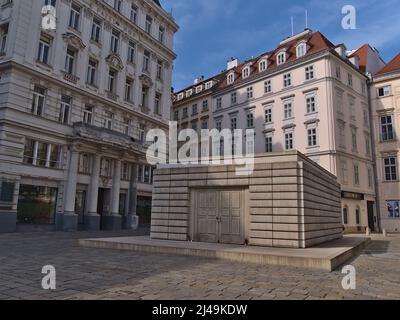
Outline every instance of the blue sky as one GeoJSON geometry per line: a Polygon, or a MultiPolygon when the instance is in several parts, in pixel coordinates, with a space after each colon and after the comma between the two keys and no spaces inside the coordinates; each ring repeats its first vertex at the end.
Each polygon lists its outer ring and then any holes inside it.
{"type": "Polygon", "coordinates": [[[354,1],[344,0],[310,0],[306,1],[272,0],[161,0],[164,10],[171,11],[180,28],[175,38],[175,50],[178,55],[174,68],[174,89],[178,90],[191,84],[195,78],[203,75],[208,77],[220,72],[226,68],[226,61],[231,57],[236,57],[243,61],[264,52],[275,48],[277,43],[291,34],[290,16],[294,17],[295,32],[301,32],[305,26],[305,10],[308,10],[309,22],[309,27],[315,31],[319,30],[324,34],[334,43],[345,43],[348,49],[356,49],[365,43],[369,43],[378,48],[383,58],[387,62],[400,52],[400,0],[360,0],[354,1]],[[357,11],[357,30],[345,30],[340,26],[343,16],[341,12],[344,5],[353,5],[357,11]]]}

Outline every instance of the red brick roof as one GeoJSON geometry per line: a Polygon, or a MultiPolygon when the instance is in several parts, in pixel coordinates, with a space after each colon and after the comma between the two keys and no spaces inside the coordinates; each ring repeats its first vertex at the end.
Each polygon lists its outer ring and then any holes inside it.
{"type": "Polygon", "coordinates": [[[366,67],[367,63],[368,55],[369,44],[365,44],[349,56],[350,58],[353,57],[357,56],[359,59],[359,69],[365,73],[366,71],[366,67]]]}
{"type": "Polygon", "coordinates": [[[400,71],[400,53],[392,59],[388,64],[379,71],[378,71],[376,75],[379,75],[389,73],[396,71],[400,71]]]}

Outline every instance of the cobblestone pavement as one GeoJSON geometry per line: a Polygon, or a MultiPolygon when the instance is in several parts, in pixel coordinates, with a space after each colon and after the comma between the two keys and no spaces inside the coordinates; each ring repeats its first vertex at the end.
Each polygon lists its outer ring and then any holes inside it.
{"type": "Polygon", "coordinates": [[[357,290],[347,292],[340,287],[343,276],[339,270],[331,273],[295,268],[272,266],[264,266],[236,263],[213,259],[141,253],[85,248],[78,246],[78,238],[85,238],[141,235],[146,234],[148,229],[141,229],[136,232],[25,233],[0,235],[0,299],[184,299],[188,300],[203,299],[375,299],[400,299],[400,236],[392,236],[387,238],[375,237],[363,254],[350,263],[357,268],[357,290]],[[43,265],[53,265],[57,272],[57,289],[53,291],[46,291],[41,288],[42,270],[43,265]]]}

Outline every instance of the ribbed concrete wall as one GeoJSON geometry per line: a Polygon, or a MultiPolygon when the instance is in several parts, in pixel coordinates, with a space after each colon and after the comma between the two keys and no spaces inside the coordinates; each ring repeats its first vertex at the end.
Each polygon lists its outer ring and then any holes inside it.
{"type": "Polygon", "coordinates": [[[226,188],[237,188],[245,191],[246,196],[245,217],[245,237],[250,245],[303,248],[342,237],[342,227],[340,213],[340,187],[335,177],[299,153],[293,152],[280,154],[268,154],[256,156],[254,172],[249,176],[239,176],[235,174],[236,167],[231,165],[209,166],[195,166],[183,168],[165,168],[156,170],[154,180],[151,237],[157,239],[180,240],[184,241],[195,238],[191,225],[193,210],[191,210],[191,191],[201,188],[220,190],[226,188]]]}

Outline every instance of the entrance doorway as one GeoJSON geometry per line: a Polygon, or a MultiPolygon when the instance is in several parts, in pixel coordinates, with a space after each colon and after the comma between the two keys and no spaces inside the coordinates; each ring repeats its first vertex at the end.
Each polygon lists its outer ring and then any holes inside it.
{"type": "Polygon", "coordinates": [[[375,203],[370,201],[367,202],[368,220],[368,225],[369,227],[372,232],[375,232],[375,224],[374,207],[375,203]]]}
{"type": "Polygon", "coordinates": [[[110,206],[110,191],[109,189],[99,188],[98,195],[98,199],[97,212],[100,216],[100,229],[103,230],[104,228],[104,217],[108,215],[109,214],[110,206]]]}
{"type": "Polygon", "coordinates": [[[193,209],[194,235],[195,241],[215,243],[234,244],[244,244],[244,192],[241,190],[197,190],[193,192],[194,199],[193,203],[194,207],[193,209]]]}
{"type": "Polygon", "coordinates": [[[84,228],[84,218],[86,207],[86,191],[82,190],[78,190],[76,194],[75,203],[75,212],[78,216],[78,226],[79,230],[83,230],[84,228]]]}

